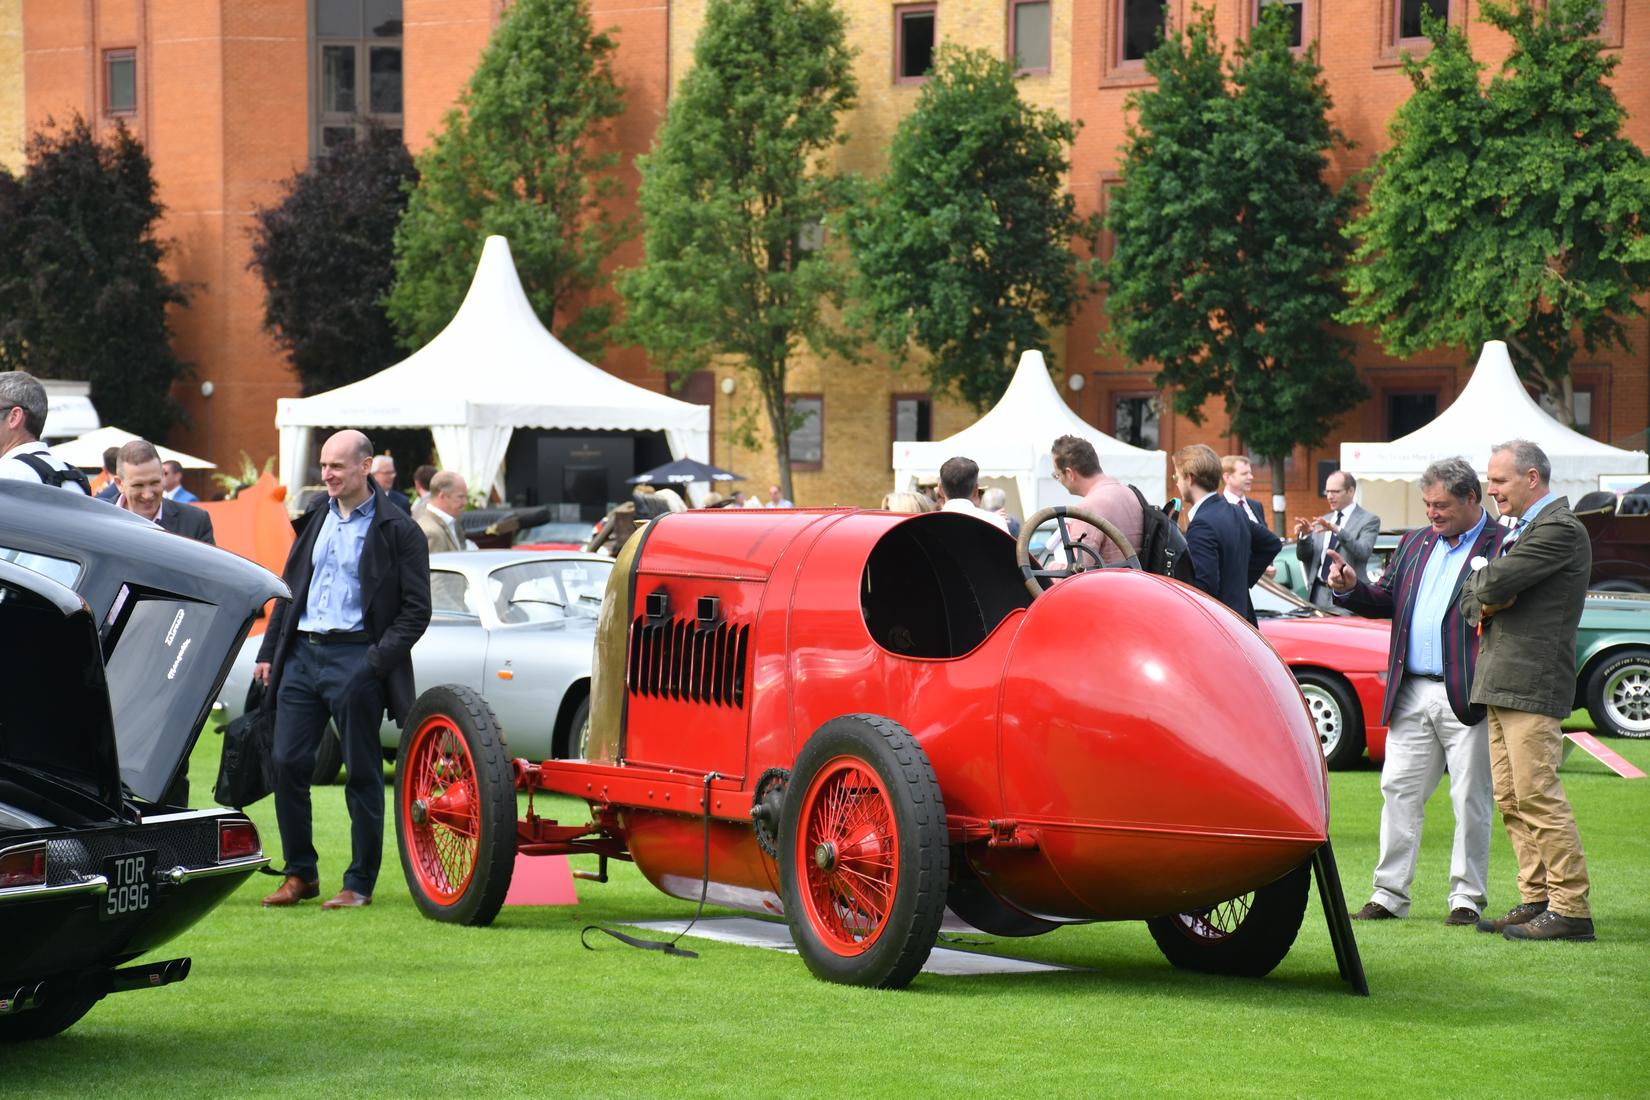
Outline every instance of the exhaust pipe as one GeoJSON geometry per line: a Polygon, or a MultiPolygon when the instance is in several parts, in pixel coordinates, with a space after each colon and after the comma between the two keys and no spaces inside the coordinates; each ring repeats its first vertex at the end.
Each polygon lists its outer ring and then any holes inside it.
{"type": "Polygon", "coordinates": [[[111,971],[108,975],[109,986],[108,991],[112,993],[138,989],[155,988],[181,981],[188,977],[192,963],[191,958],[181,958],[111,971]]]}
{"type": "Polygon", "coordinates": [[[38,982],[31,985],[18,987],[0,998],[0,1016],[7,1016],[37,1008],[44,1003],[46,995],[46,987],[44,982],[38,982]]]}

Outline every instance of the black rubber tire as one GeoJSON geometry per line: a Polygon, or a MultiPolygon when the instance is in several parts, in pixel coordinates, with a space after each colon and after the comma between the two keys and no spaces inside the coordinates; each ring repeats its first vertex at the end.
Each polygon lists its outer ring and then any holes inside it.
{"type": "Polygon", "coordinates": [[[563,744],[565,758],[585,759],[588,748],[590,705],[589,697],[587,693],[572,713],[563,744]]]}
{"type": "Polygon", "coordinates": [[[327,786],[337,782],[343,767],[341,743],[338,733],[332,722],[328,721],[319,743],[311,783],[316,786],[327,786]]]}
{"type": "Polygon", "coordinates": [[[508,892],[515,858],[516,804],[514,778],[508,747],[495,715],[483,697],[472,688],[444,684],[426,691],[417,698],[406,720],[396,762],[394,810],[397,842],[404,875],[415,904],[425,916],[438,921],[482,927],[493,922],[508,892]],[[420,762],[426,755],[426,738],[436,738],[447,728],[458,735],[473,767],[477,838],[473,846],[468,877],[448,896],[431,890],[436,878],[451,879],[450,868],[427,860],[435,846],[436,824],[415,822],[415,803],[434,781],[420,762]]]}
{"type": "Polygon", "coordinates": [[[792,767],[780,820],[779,859],[782,898],[795,946],[816,978],[841,984],[880,988],[903,988],[920,972],[937,939],[945,909],[949,860],[945,811],[939,784],[925,751],[903,727],[887,718],[857,713],[827,721],[807,741],[792,767]],[[857,952],[841,952],[823,937],[799,881],[799,844],[806,841],[806,823],[800,820],[816,779],[843,760],[863,765],[879,782],[892,814],[892,830],[880,840],[893,845],[897,864],[884,920],[869,947],[857,952]]]}
{"type": "Polygon", "coordinates": [[[947,905],[955,915],[982,932],[996,937],[1028,937],[1045,934],[1062,927],[1061,923],[1034,917],[1009,906],[992,893],[959,855],[955,860],[955,875],[947,893],[947,905]]]}
{"type": "Polygon", "coordinates": [[[20,1042],[53,1037],[77,1023],[101,998],[89,994],[68,994],[55,997],[48,994],[42,1006],[14,1015],[0,1016],[0,1043],[20,1042]]]}
{"type": "Polygon", "coordinates": [[[1617,578],[1597,582],[1590,585],[1589,589],[1596,592],[1615,593],[1644,594],[1650,593],[1650,588],[1639,582],[1627,579],[1617,578]]]}
{"type": "Polygon", "coordinates": [[[1585,704],[1598,733],[1612,736],[1637,739],[1650,738],[1650,648],[1634,646],[1611,653],[1589,673],[1585,689],[1585,704]]]}
{"type": "Polygon", "coordinates": [[[1170,963],[1179,968],[1231,976],[1262,977],[1271,972],[1289,952],[1304,918],[1311,878],[1311,865],[1309,860],[1276,881],[1246,896],[1203,910],[1154,918],[1146,922],[1154,940],[1170,963]]]}
{"type": "Polygon", "coordinates": [[[1366,745],[1365,729],[1361,709],[1355,694],[1344,680],[1336,674],[1317,669],[1304,668],[1292,670],[1305,698],[1319,738],[1328,770],[1344,770],[1354,767],[1362,760],[1366,745]]]}

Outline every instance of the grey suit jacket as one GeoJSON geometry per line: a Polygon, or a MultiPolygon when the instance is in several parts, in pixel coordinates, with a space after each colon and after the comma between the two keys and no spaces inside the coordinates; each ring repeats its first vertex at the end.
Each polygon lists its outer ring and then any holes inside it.
{"type": "Polygon", "coordinates": [[[160,527],[172,533],[182,535],[215,546],[214,532],[210,516],[204,509],[168,499],[163,499],[158,520],[160,527]]]}
{"type": "MultiPolygon", "coordinates": [[[[1380,518],[1373,513],[1355,504],[1352,510],[1344,515],[1337,552],[1356,575],[1359,583],[1370,583],[1367,567],[1380,527],[1380,518]]],[[[1332,597],[1327,587],[1315,582],[1321,563],[1320,540],[1316,534],[1296,540],[1296,558],[1302,563],[1309,581],[1309,597],[1314,604],[1324,607],[1333,606],[1332,597]]],[[[1323,519],[1332,520],[1334,513],[1324,513],[1323,519]]]]}
{"type": "Polygon", "coordinates": [[[1592,556],[1589,536],[1569,507],[1565,497],[1547,505],[1509,547],[1466,578],[1457,601],[1466,621],[1479,627],[1479,655],[1470,697],[1472,703],[1564,718],[1572,712],[1575,696],[1575,640],[1591,569],[1592,556]],[[1511,605],[1484,616],[1484,605],[1511,605]]]}
{"type": "Polygon", "coordinates": [[[416,523],[426,537],[429,553],[465,550],[465,545],[456,539],[444,517],[436,515],[434,511],[427,508],[416,517],[416,523]]]}

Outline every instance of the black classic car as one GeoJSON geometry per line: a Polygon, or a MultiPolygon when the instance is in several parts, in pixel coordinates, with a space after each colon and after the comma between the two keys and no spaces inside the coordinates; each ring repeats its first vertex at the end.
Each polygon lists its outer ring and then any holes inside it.
{"type": "Polygon", "coordinates": [[[190,927],[267,861],[254,823],[239,811],[185,807],[188,756],[242,639],[266,601],[288,595],[280,579],[241,557],[174,535],[104,502],[40,485],[0,480],[0,789],[0,1042],[48,1037],[70,1026],[107,993],[169,984],[189,975],[189,958],[137,961],[190,927]]]}

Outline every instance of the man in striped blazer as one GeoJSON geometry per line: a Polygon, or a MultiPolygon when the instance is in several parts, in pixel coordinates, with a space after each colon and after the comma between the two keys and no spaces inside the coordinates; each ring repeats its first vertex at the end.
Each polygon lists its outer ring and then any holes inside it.
{"type": "Polygon", "coordinates": [[[1471,465],[1459,457],[1432,463],[1422,476],[1422,493],[1430,526],[1406,533],[1379,584],[1360,583],[1354,570],[1332,549],[1329,582],[1336,603],[1368,617],[1393,619],[1383,720],[1390,727],[1381,784],[1383,803],[1373,897],[1353,919],[1378,920],[1407,917],[1425,807],[1447,767],[1455,821],[1446,925],[1475,926],[1487,900],[1486,883],[1493,800],[1485,707],[1469,703],[1478,646],[1476,632],[1457,608],[1457,596],[1474,560],[1493,556],[1504,529],[1488,521],[1479,480],[1471,465]]]}

